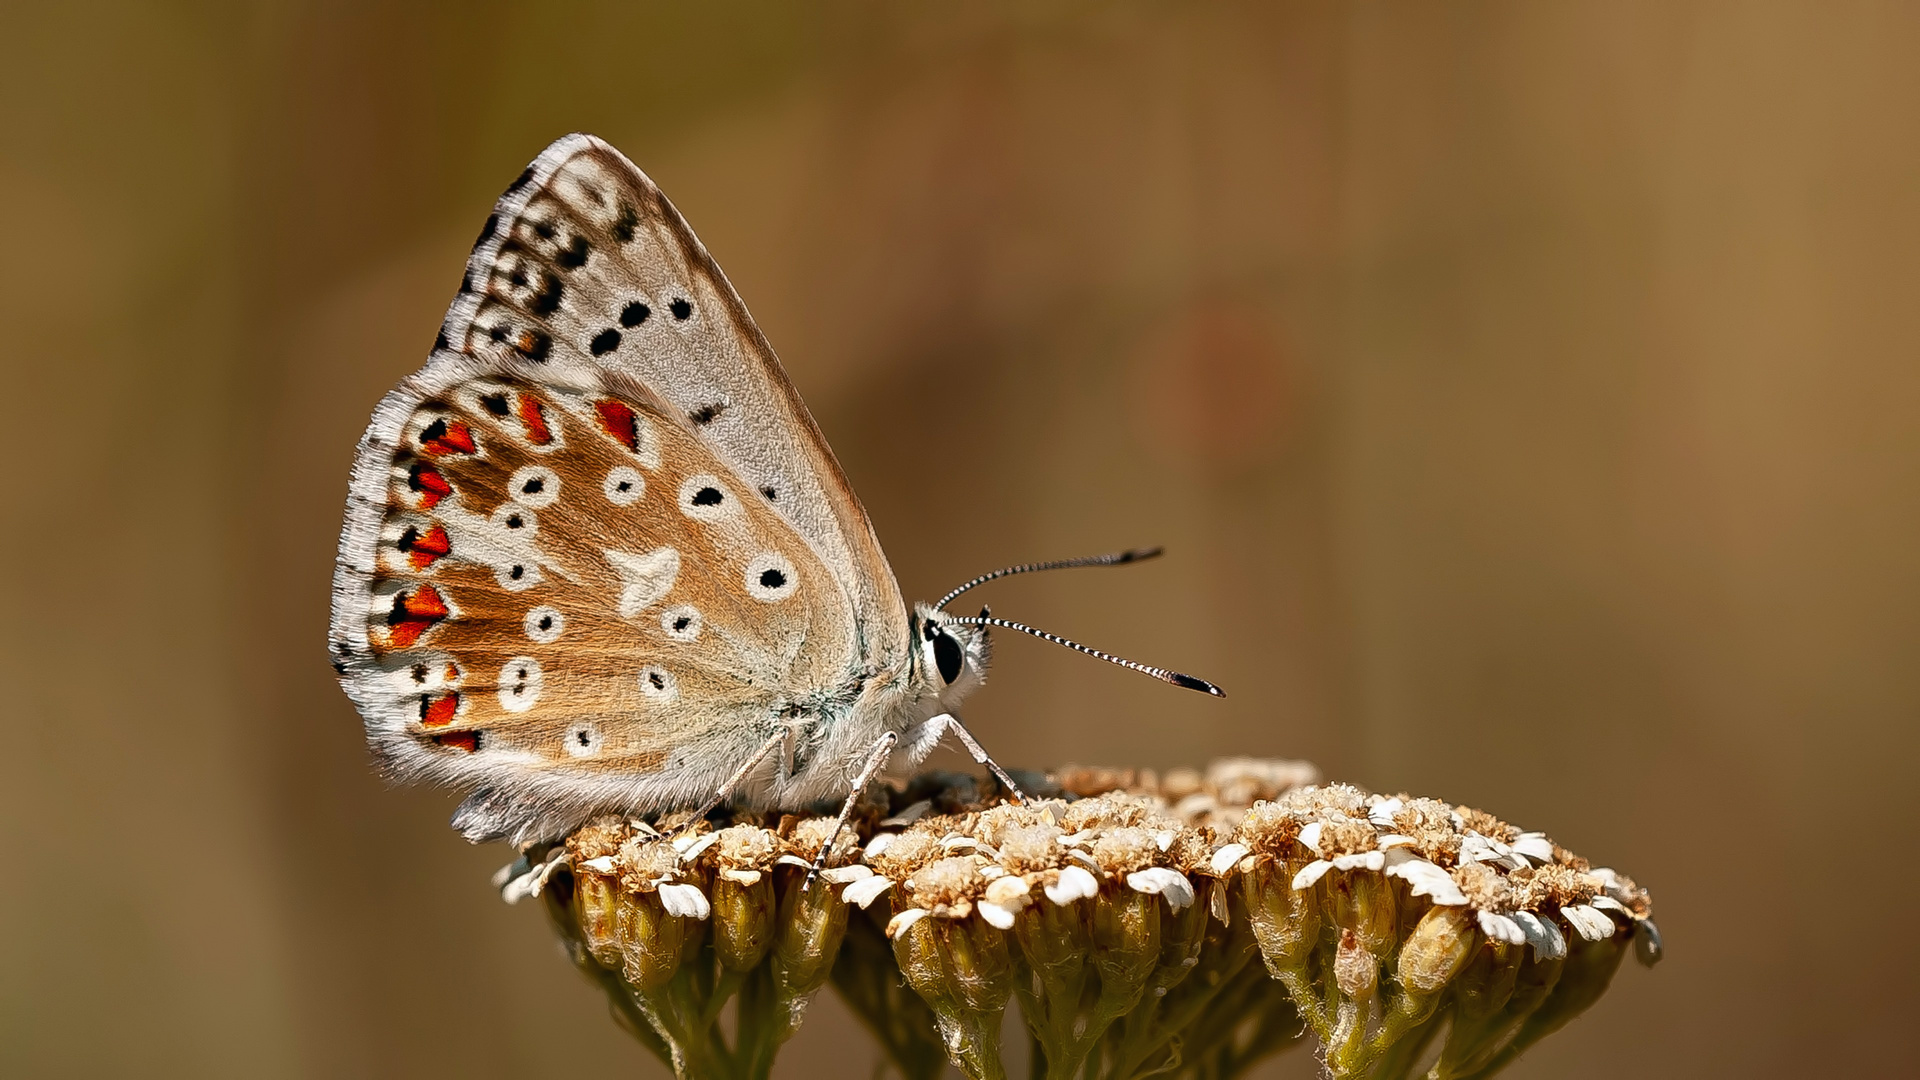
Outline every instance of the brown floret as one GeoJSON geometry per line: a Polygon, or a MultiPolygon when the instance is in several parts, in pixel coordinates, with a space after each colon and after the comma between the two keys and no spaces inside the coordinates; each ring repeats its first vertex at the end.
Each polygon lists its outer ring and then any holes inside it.
{"type": "Polygon", "coordinates": [[[1483,911],[1502,912],[1513,910],[1513,893],[1500,873],[1487,865],[1478,863],[1467,863],[1453,869],[1452,877],[1472,907],[1483,911]]]}
{"type": "Polygon", "coordinates": [[[1467,807],[1456,807],[1455,812],[1461,817],[1464,830],[1475,832],[1502,843],[1510,844],[1519,837],[1521,830],[1486,812],[1467,807]]]}
{"type": "Polygon", "coordinates": [[[609,816],[599,819],[581,828],[567,838],[566,843],[576,866],[588,860],[617,854],[621,846],[635,830],[619,817],[609,816]]]}
{"type": "Polygon", "coordinates": [[[679,856],[671,844],[663,838],[648,838],[636,834],[622,844],[616,857],[615,865],[623,888],[630,892],[654,892],[661,878],[672,878],[679,868],[679,856]]]}
{"type": "Polygon", "coordinates": [[[1323,822],[1319,838],[1319,847],[1323,855],[1330,858],[1341,855],[1358,854],[1375,850],[1377,834],[1373,826],[1365,820],[1337,819],[1323,822]]]}
{"type": "Polygon", "coordinates": [[[1101,869],[1110,874],[1122,874],[1134,872],[1155,864],[1161,852],[1154,833],[1138,827],[1121,827],[1108,831],[1094,840],[1090,853],[1101,869]]]}
{"type": "Polygon", "coordinates": [[[916,905],[930,910],[937,914],[949,914],[960,918],[970,909],[972,900],[985,884],[979,875],[980,861],[970,856],[942,858],[919,869],[905,882],[904,889],[916,905]]]}

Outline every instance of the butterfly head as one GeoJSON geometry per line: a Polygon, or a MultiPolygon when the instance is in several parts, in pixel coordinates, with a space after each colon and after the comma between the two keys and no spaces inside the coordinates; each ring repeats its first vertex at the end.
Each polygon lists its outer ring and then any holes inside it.
{"type": "Polygon", "coordinates": [[[946,612],[924,603],[916,605],[913,626],[917,680],[937,694],[943,708],[950,708],[983,682],[991,653],[988,626],[957,622],[946,612]]]}

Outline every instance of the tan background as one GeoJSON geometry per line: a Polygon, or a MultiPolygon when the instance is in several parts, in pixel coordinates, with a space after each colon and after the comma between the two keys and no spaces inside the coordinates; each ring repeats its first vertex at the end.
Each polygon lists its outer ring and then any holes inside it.
{"type": "MultiPolygon", "coordinates": [[[[1920,324],[1920,12],[1888,5],[1656,4],[689,6],[476,4],[8,5],[0,18],[0,310],[7,460],[0,600],[0,1072],[12,1076],[657,1076],[555,951],[538,911],[500,906],[485,879],[510,853],[466,846],[445,827],[451,796],[381,787],[322,653],[328,572],[352,444],[379,394],[422,359],[489,202],[547,140],[575,128],[607,136],[657,177],[731,273],[842,456],[911,596],[1006,561],[1162,541],[1171,556],[1145,568],[1007,583],[990,594],[998,612],[1220,680],[1231,699],[1187,695],[1033,642],[1009,640],[969,718],[1004,761],[1180,764],[1233,752],[1312,758],[1335,777],[1478,804],[1629,872],[1652,889],[1672,955],[1652,973],[1629,965],[1596,1009],[1513,1071],[1525,1077],[1894,1075],[1918,1051],[1907,802],[1920,702],[1920,324]]],[[[869,1051],[826,997],[783,1072],[866,1076],[869,1051]]],[[[1310,1075],[1305,1051],[1272,1075],[1310,1075]]]]}

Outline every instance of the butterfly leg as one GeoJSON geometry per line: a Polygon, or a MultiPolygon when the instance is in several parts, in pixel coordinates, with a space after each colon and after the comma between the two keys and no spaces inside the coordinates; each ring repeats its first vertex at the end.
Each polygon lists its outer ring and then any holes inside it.
{"type": "Polygon", "coordinates": [[[952,732],[977,763],[986,766],[1007,790],[1015,803],[1025,803],[1027,799],[1024,793],[1006,772],[989,755],[957,716],[947,713],[932,718],[925,723],[928,734],[920,737],[928,742],[936,741],[946,732],[952,732]]]}
{"type": "Polygon", "coordinates": [[[792,728],[784,727],[766,741],[745,763],[736,770],[694,814],[673,831],[677,834],[702,820],[729,797],[742,780],[777,748],[790,743],[792,736],[792,728]]]}
{"type": "Polygon", "coordinates": [[[891,755],[899,739],[898,732],[888,731],[875,742],[842,807],[834,829],[817,853],[803,884],[803,889],[810,887],[812,881],[822,868],[838,837],[845,828],[858,801],[871,779],[891,755]]]}

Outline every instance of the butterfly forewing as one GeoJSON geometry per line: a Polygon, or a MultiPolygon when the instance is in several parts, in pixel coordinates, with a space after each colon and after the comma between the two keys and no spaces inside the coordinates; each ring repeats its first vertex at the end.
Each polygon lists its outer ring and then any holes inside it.
{"type": "Polygon", "coordinates": [[[788,705],[778,688],[834,686],[855,663],[850,639],[823,632],[839,595],[824,567],[789,525],[738,484],[684,424],[635,387],[623,393],[492,376],[459,382],[419,403],[405,419],[390,460],[384,513],[365,595],[365,633],[372,659],[358,696],[384,730],[379,744],[404,769],[470,774],[453,760],[466,757],[537,768],[637,774],[661,769],[677,746],[754,730],[788,705]]]}
{"type": "Polygon", "coordinates": [[[817,427],[726,278],[665,196],[619,152],[590,136],[568,136],[548,148],[500,203],[473,251],[462,296],[450,311],[442,336],[452,348],[477,356],[511,357],[552,365],[578,359],[637,380],[680,414],[729,469],[795,528],[828,566],[836,568],[835,583],[845,594],[846,613],[884,666],[898,660],[906,650],[906,609],[869,522],[817,427]]]}

